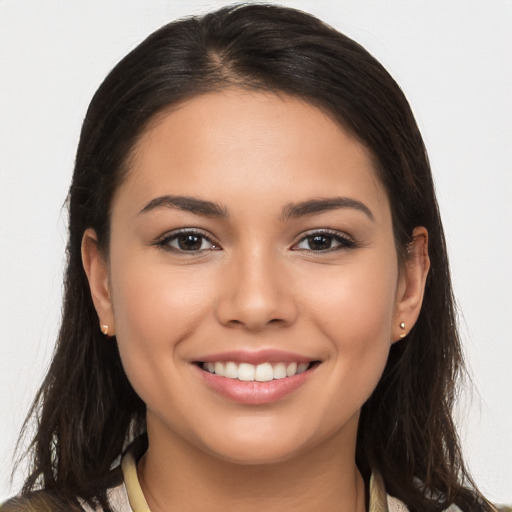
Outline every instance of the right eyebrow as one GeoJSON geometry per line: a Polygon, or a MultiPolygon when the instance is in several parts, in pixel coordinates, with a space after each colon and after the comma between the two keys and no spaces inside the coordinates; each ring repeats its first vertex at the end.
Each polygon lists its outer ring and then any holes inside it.
{"type": "Polygon", "coordinates": [[[212,217],[227,218],[228,216],[226,208],[216,203],[187,196],[165,195],[153,199],[148,203],[144,207],[138,214],[142,214],[160,208],[166,208],[177,209],[208,217],[212,217]]]}
{"type": "Polygon", "coordinates": [[[310,200],[298,203],[290,203],[283,209],[282,218],[283,220],[300,217],[333,210],[347,208],[357,210],[363,212],[370,220],[375,221],[375,217],[369,207],[359,200],[347,197],[333,197],[331,198],[323,198],[310,200]]]}

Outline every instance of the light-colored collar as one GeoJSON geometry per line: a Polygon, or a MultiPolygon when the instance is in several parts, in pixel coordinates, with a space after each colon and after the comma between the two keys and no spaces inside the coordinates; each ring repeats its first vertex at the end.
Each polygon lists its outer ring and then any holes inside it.
{"type": "Polygon", "coordinates": [[[369,490],[369,512],[389,512],[388,505],[387,495],[382,477],[379,473],[373,472],[370,479],[369,490]]]}
{"type": "MultiPolygon", "coordinates": [[[[132,512],[151,512],[141,488],[137,473],[137,462],[144,452],[148,445],[140,438],[133,442],[124,455],[121,464],[126,492],[132,512]]],[[[382,476],[378,472],[373,472],[370,479],[369,490],[369,512],[409,512],[407,506],[399,500],[387,494],[382,476]]],[[[458,506],[452,504],[443,512],[462,512],[458,506]]]]}
{"type": "Polygon", "coordinates": [[[128,450],[123,457],[122,462],[122,470],[126,489],[131,508],[133,512],[151,512],[141,488],[138,478],[137,471],[135,454],[129,449],[128,450]]]}
{"type": "MultiPolygon", "coordinates": [[[[122,460],[122,468],[126,490],[131,508],[133,512],[151,512],[141,488],[138,478],[136,465],[139,454],[135,453],[135,450],[128,449],[122,460]]],[[[370,480],[369,493],[369,512],[394,512],[388,508],[388,501],[382,477],[377,473],[373,473],[370,480]]],[[[404,504],[402,508],[395,508],[396,512],[408,511],[404,504]]]]}

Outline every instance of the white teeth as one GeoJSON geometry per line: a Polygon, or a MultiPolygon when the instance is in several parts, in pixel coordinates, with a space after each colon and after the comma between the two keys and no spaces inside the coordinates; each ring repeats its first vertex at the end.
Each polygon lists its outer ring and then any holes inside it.
{"type": "Polygon", "coordinates": [[[225,366],[225,369],[224,376],[228,378],[235,379],[238,377],[238,367],[236,363],[232,362],[227,362],[225,366]]]}
{"type": "Polygon", "coordinates": [[[238,379],[242,381],[254,381],[255,371],[255,366],[251,364],[245,363],[241,363],[238,367],[238,379]]]}
{"type": "Polygon", "coordinates": [[[272,365],[269,363],[264,363],[257,366],[255,372],[254,378],[256,381],[263,382],[270,381],[274,378],[272,365]]]}
{"type": "Polygon", "coordinates": [[[292,376],[296,374],[297,368],[297,363],[290,363],[287,367],[286,372],[287,376],[292,376]]]}
{"type": "Polygon", "coordinates": [[[307,363],[264,363],[257,365],[246,363],[237,363],[231,361],[227,362],[210,362],[202,364],[202,368],[207,371],[226,378],[235,379],[242,381],[248,381],[267,382],[276,379],[281,379],[300,374],[307,370],[311,364],[307,363]]]}
{"type": "Polygon", "coordinates": [[[309,365],[306,363],[300,363],[297,368],[297,374],[301,374],[302,373],[307,369],[309,365]]]}
{"type": "Polygon", "coordinates": [[[215,374],[220,375],[218,376],[223,376],[225,375],[224,370],[224,363],[220,362],[216,362],[215,365],[215,374]]]}
{"type": "Polygon", "coordinates": [[[277,363],[273,368],[273,378],[276,379],[281,379],[287,377],[286,366],[284,363],[277,363]]]}

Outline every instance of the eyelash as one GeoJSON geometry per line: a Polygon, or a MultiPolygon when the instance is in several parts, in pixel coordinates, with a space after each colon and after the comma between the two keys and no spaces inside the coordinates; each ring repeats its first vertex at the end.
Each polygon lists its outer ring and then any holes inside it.
{"type": "Polygon", "coordinates": [[[164,250],[180,253],[186,253],[197,254],[206,250],[220,250],[220,246],[217,244],[208,236],[204,232],[194,229],[182,229],[165,235],[154,243],[155,246],[164,250]],[[178,240],[180,236],[195,236],[200,240],[201,246],[203,241],[206,241],[210,243],[212,247],[205,249],[200,249],[187,250],[177,247],[170,246],[171,242],[178,240]]]}
{"type": "MultiPolygon", "coordinates": [[[[197,254],[204,251],[221,250],[221,247],[202,231],[194,229],[183,229],[167,234],[158,240],[153,244],[158,248],[179,253],[186,253],[197,254]],[[178,240],[180,236],[196,236],[201,246],[205,240],[210,243],[211,247],[204,249],[196,249],[188,250],[178,247],[173,247],[171,243],[178,240]]],[[[321,230],[312,230],[304,234],[291,248],[291,250],[300,251],[316,254],[356,248],[358,244],[346,235],[334,230],[323,229],[321,230]],[[330,244],[334,241],[339,244],[337,247],[329,247],[325,249],[296,248],[300,243],[316,237],[330,239],[330,244]]]]}
{"type": "Polygon", "coordinates": [[[313,230],[303,235],[298,242],[293,245],[291,250],[302,250],[314,254],[330,252],[341,250],[353,249],[357,247],[357,243],[352,239],[346,235],[334,230],[324,229],[320,230],[313,230]],[[333,240],[340,245],[334,248],[330,247],[324,250],[307,249],[292,249],[302,242],[303,242],[316,237],[324,237],[333,240]]]}

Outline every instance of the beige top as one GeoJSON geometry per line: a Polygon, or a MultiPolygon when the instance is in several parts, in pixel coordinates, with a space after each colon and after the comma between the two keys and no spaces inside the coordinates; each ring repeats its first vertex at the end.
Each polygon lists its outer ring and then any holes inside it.
{"type": "MultiPolygon", "coordinates": [[[[116,512],[151,512],[141,488],[138,478],[136,464],[136,456],[130,448],[124,456],[122,460],[122,469],[124,482],[116,487],[110,489],[107,493],[110,504],[116,512]]],[[[369,502],[370,500],[369,512],[408,512],[409,510],[405,504],[396,498],[391,496],[386,493],[383,480],[377,472],[371,475],[369,491],[369,502]]],[[[455,505],[452,505],[443,512],[462,512],[460,508],[455,505]]],[[[95,510],[86,505],[82,505],[85,512],[95,512],[95,510]]]]}

